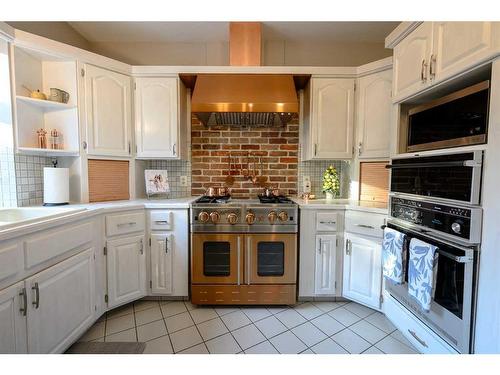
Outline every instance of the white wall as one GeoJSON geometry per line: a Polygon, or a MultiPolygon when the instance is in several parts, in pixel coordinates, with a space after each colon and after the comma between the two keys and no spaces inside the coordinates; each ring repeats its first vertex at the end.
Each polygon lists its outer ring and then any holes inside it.
{"type": "Polygon", "coordinates": [[[498,163],[500,156],[500,104],[500,58],[493,63],[491,83],[490,106],[488,141],[483,171],[483,184],[482,195],[483,217],[482,243],[480,255],[479,287],[476,323],[475,349],[476,353],[500,353],[500,248],[500,169],[498,163]]]}

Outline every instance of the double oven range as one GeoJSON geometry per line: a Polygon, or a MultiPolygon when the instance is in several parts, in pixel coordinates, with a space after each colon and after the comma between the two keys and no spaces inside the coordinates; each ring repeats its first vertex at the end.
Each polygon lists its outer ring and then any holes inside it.
{"type": "Polygon", "coordinates": [[[417,238],[438,247],[438,265],[434,288],[434,298],[429,312],[424,312],[409,295],[407,282],[397,285],[386,283],[386,290],[398,301],[459,352],[470,353],[473,349],[474,319],[481,230],[482,212],[480,205],[482,158],[482,150],[472,152],[443,154],[434,156],[394,159],[389,167],[391,171],[390,216],[387,222],[387,226],[404,233],[410,238],[417,238]]]}
{"type": "Polygon", "coordinates": [[[286,197],[262,197],[258,200],[234,200],[229,197],[217,198],[202,197],[191,205],[190,227],[191,231],[191,301],[195,304],[222,304],[226,305],[237,304],[293,304],[296,300],[297,256],[298,206],[286,197]]]}

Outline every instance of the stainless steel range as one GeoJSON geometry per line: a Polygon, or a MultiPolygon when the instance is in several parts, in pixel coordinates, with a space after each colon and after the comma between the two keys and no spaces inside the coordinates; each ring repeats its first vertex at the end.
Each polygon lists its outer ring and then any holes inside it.
{"type": "Polygon", "coordinates": [[[193,304],[293,304],[296,300],[297,252],[298,206],[286,197],[262,197],[258,200],[234,200],[229,197],[217,198],[202,197],[192,204],[190,221],[191,231],[191,296],[193,304]]]}

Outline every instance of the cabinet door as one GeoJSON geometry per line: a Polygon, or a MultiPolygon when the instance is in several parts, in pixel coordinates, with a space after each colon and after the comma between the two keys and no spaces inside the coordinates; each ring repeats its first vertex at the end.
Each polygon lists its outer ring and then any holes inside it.
{"type": "Polygon", "coordinates": [[[5,289],[0,292],[0,354],[12,354],[27,353],[26,326],[26,310],[27,301],[25,298],[26,291],[24,287],[24,282],[20,282],[5,289]]]}
{"type": "Polygon", "coordinates": [[[311,128],[313,133],[312,154],[312,159],[343,159],[352,157],[353,131],[354,91],[354,79],[349,79],[312,78],[311,82],[312,88],[311,101],[312,99],[311,128]]]}
{"type": "Polygon", "coordinates": [[[88,154],[92,155],[115,156],[129,156],[131,152],[131,82],[128,76],[86,64],[85,69],[85,103],[88,149],[88,154]]]}
{"type": "Polygon", "coordinates": [[[432,52],[432,22],[424,22],[403,40],[394,48],[394,57],[393,100],[396,101],[409,96],[428,86],[430,82],[429,73],[429,59],[432,52]]]}
{"type": "Polygon", "coordinates": [[[179,85],[178,78],[136,78],[135,101],[135,115],[136,119],[135,123],[136,131],[137,157],[143,157],[178,158],[179,145],[178,140],[178,102],[179,98],[178,85],[179,85]]]}
{"type": "Polygon", "coordinates": [[[345,245],[343,273],[343,296],[354,301],[375,309],[380,309],[380,301],[382,280],[381,253],[381,240],[364,236],[345,233],[345,245]]]}
{"type": "Polygon", "coordinates": [[[431,77],[438,81],[447,78],[483,61],[494,53],[493,47],[492,28],[498,27],[491,22],[433,22],[433,63],[431,71],[431,77]]]}
{"type": "Polygon", "coordinates": [[[173,276],[172,261],[174,249],[174,237],[172,234],[163,233],[159,234],[151,234],[151,260],[152,294],[172,294],[172,280],[173,276]]]}
{"type": "Polygon", "coordinates": [[[29,292],[28,304],[29,308],[27,325],[28,329],[28,353],[59,353],[65,349],[80,336],[91,323],[94,318],[95,307],[94,296],[95,290],[94,283],[94,249],[90,248],[79,254],[41,272],[26,280],[26,288],[29,292]]]}
{"type": "Polygon", "coordinates": [[[334,295],[336,292],[336,274],[335,270],[336,258],[336,243],[337,235],[317,235],[316,238],[315,284],[315,295],[334,295]]]}
{"type": "Polygon", "coordinates": [[[358,134],[357,139],[358,155],[360,159],[369,158],[380,158],[389,156],[390,134],[390,129],[392,110],[393,109],[391,96],[392,84],[392,70],[388,70],[382,72],[360,78],[358,86],[357,129],[358,134]]]}
{"type": "Polygon", "coordinates": [[[107,268],[108,290],[108,309],[142,297],[146,295],[146,262],[144,240],[144,235],[136,236],[107,241],[107,268]]]}

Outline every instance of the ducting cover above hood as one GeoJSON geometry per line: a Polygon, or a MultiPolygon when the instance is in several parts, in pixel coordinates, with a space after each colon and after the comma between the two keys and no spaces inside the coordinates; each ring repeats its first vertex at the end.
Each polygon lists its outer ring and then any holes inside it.
{"type": "Polygon", "coordinates": [[[297,113],[299,105],[293,77],[289,75],[222,74],[205,74],[197,76],[192,98],[191,109],[205,125],[217,124],[222,125],[253,125],[270,126],[280,124],[286,124],[293,115],[297,113]]]}

